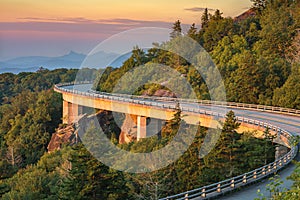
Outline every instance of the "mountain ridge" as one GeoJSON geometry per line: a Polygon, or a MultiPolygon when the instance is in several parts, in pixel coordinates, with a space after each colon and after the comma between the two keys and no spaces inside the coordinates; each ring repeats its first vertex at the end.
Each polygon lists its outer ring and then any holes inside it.
{"type": "MultiPolygon", "coordinates": [[[[70,51],[69,53],[61,56],[52,57],[44,56],[29,56],[19,57],[3,61],[0,61],[0,73],[14,73],[16,74],[22,72],[32,72],[36,71],[42,67],[51,70],[59,68],[75,69],[79,69],[86,57],[86,54],[78,53],[74,51],[70,51]]],[[[122,63],[119,59],[119,55],[113,53],[109,53],[101,51],[92,56],[94,63],[91,63],[96,66],[88,66],[90,67],[103,68],[107,66],[101,66],[101,64],[97,65],[97,63],[106,63],[113,59],[115,60],[112,64],[113,67],[118,67],[119,64],[122,63]]]]}

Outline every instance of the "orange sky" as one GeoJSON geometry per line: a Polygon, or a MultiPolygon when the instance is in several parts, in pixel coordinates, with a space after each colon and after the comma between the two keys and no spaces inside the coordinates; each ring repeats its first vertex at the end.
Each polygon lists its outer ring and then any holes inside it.
{"type": "Polygon", "coordinates": [[[65,0],[39,1],[33,0],[2,0],[1,5],[0,20],[8,22],[19,21],[23,18],[71,18],[80,17],[90,19],[104,19],[123,18],[149,20],[173,21],[180,17],[184,23],[191,23],[196,21],[199,17],[199,8],[205,8],[206,7],[214,9],[221,9],[225,16],[234,16],[239,14],[251,6],[250,0],[176,0],[150,0],[152,1],[134,0],[65,0]],[[192,8],[198,8],[193,11],[186,10],[192,8]]]}
{"type": "Polygon", "coordinates": [[[180,19],[182,23],[188,25],[192,23],[200,24],[200,18],[205,7],[210,8],[212,13],[216,9],[220,9],[224,14],[224,16],[235,16],[250,8],[251,4],[250,0],[153,0],[149,1],[137,0],[56,0],[47,1],[25,0],[1,0],[0,5],[0,60],[2,59],[26,55],[59,55],[67,52],[73,50],[85,53],[91,49],[93,45],[115,33],[131,28],[147,26],[158,27],[170,27],[175,20],[180,19]]]}

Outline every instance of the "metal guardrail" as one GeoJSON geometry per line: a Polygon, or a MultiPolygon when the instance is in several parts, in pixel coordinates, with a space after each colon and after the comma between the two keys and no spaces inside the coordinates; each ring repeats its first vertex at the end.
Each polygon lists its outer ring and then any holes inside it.
{"type": "MultiPolygon", "coordinates": [[[[231,102],[213,101],[209,100],[187,99],[180,98],[162,97],[140,96],[135,95],[121,94],[111,93],[101,92],[93,90],[89,90],[91,91],[83,94],[83,95],[90,96],[92,96],[96,98],[105,98],[105,96],[109,96],[111,100],[117,100],[119,99],[113,97],[121,97],[130,99],[134,99],[149,100],[153,101],[154,100],[157,102],[171,102],[192,103],[196,103],[204,105],[212,105],[219,106],[232,107],[242,109],[256,110],[268,112],[279,113],[284,114],[295,115],[300,116],[300,110],[295,109],[278,107],[262,105],[251,104],[241,103],[231,102]],[[94,95],[89,95],[92,94],[94,95]]],[[[82,82],[78,82],[64,83],[55,85],[56,90],[63,90],[62,86],[78,85],[85,84],[90,84],[92,83],[88,81],[84,81],[82,82]]],[[[128,100],[127,102],[133,103],[133,101],[128,100]]],[[[146,105],[148,105],[147,102],[146,105]]]]}
{"type": "Polygon", "coordinates": [[[251,183],[262,179],[273,174],[287,165],[293,160],[297,153],[297,147],[293,147],[288,153],[280,158],[269,164],[256,169],[241,175],[216,183],[198,188],[178,194],[170,196],[160,199],[161,200],[182,199],[180,200],[192,199],[197,197],[197,199],[206,199],[219,196],[243,186],[245,186],[251,183]]]}
{"type": "MultiPolygon", "coordinates": [[[[262,179],[281,169],[290,163],[295,157],[298,151],[298,147],[290,144],[291,148],[289,152],[280,158],[271,163],[241,175],[212,184],[174,195],[163,198],[160,200],[181,199],[187,200],[195,198],[200,199],[205,199],[218,196],[230,191],[232,191],[240,187],[245,186],[251,183],[262,179]]],[[[222,102],[202,100],[196,100],[180,99],[165,97],[150,97],[108,93],[91,91],[93,92],[84,92],[62,88],[62,86],[67,86],[79,84],[87,84],[91,82],[80,82],[76,83],[70,83],[58,84],[54,87],[56,91],[66,92],[81,95],[97,98],[113,100],[150,106],[168,109],[175,109],[176,107],[175,102],[186,102],[203,104],[208,105],[226,106],[259,110],[270,112],[276,112],[300,115],[300,110],[283,108],[268,106],[248,104],[227,102],[222,102]]],[[[284,137],[289,142],[293,134],[278,127],[261,121],[241,117],[237,117],[237,121],[245,123],[255,125],[262,128],[269,128],[269,129],[277,132],[278,136],[284,137]]],[[[226,115],[215,112],[202,109],[185,107],[180,107],[183,111],[214,116],[220,118],[220,117],[224,118],[226,115]]]]}

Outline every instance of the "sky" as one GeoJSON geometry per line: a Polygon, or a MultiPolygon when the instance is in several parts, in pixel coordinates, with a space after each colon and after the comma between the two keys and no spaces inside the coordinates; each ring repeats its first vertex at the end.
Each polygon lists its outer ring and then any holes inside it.
{"type": "Polygon", "coordinates": [[[113,35],[126,30],[139,27],[158,27],[171,28],[172,24],[179,19],[183,24],[187,26],[193,23],[200,24],[200,19],[204,9],[207,8],[212,12],[217,9],[221,10],[224,16],[229,16],[233,17],[242,13],[251,7],[251,0],[147,0],[73,0],[57,0],[47,1],[25,0],[1,0],[0,5],[0,61],[22,56],[58,56],[67,54],[70,50],[86,54],[91,50],[99,43],[113,35]]]}

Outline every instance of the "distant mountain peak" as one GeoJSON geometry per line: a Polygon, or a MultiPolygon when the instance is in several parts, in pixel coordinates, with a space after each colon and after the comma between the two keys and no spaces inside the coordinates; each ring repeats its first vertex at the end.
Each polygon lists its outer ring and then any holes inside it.
{"type": "Polygon", "coordinates": [[[72,50],[71,51],[70,50],[68,54],[65,55],[84,55],[84,54],[76,52],[72,50]]]}
{"type": "Polygon", "coordinates": [[[82,62],[86,56],[86,55],[79,53],[78,53],[74,51],[71,51],[67,54],[59,57],[57,58],[62,59],[68,61],[75,61],[82,62]]]}

